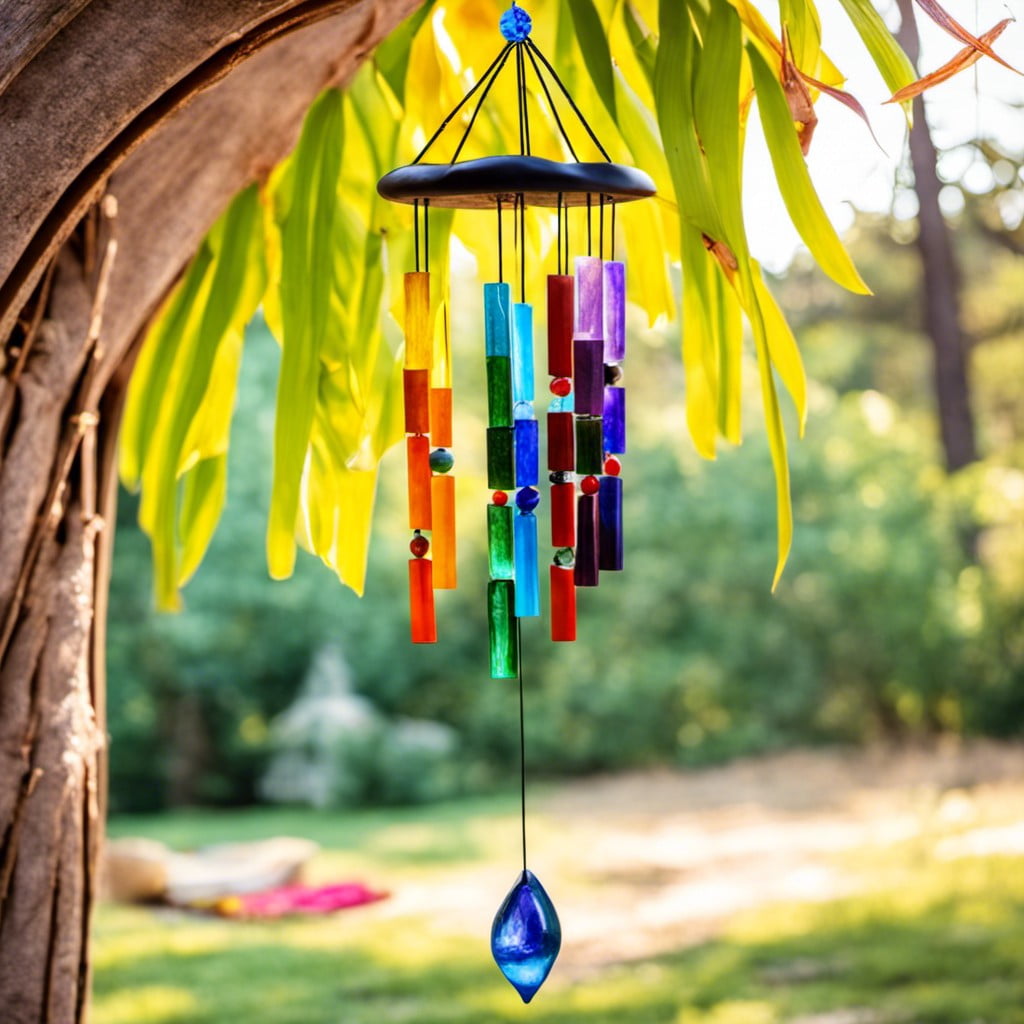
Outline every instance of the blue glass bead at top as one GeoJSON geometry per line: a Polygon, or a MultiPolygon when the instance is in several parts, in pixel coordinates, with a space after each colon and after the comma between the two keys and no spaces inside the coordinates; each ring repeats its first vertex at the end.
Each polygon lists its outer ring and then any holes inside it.
{"type": "Polygon", "coordinates": [[[505,11],[500,18],[499,27],[504,38],[510,42],[522,42],[530,35],[532,27],[532,20],[528,13],[513,2],[512,7],[505,11]]]}
{"type": "Polygon", "coordinates": [[[561,941],[561,928],[554,905],[538,879],[528,870],[524,870],[502,903],[492,925],[491,946],[494,959],[505,977],[516,989],[525,1003],[529,1003],[548,976],[560,949],[561,941]]]}
{"type": "Polygon", "coordinates": [[[429,462],[431,470],[435,473],[442,474],[448,473],[454,467],[454,457],[448,449],[442,448],[438,448],[431,451],[429,455],[429,462]]]}
{"type": "Polygon", "coordinates": [[[540,501],[540,493],[535,487],[523,487],[517,492],[515,500],[516,504],[520,511],[524,513],[533,511],[538,505],[540,501]]]}

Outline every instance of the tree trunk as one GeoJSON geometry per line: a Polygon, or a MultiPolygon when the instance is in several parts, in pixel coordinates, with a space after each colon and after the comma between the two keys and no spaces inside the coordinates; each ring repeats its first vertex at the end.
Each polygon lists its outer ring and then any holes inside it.
{"type": "Polygon", "coordinates": [[[0,380],[0,1016],[5,1024],[70,1024],[85,1018],[89,983],[88,929],[95,892],[105,790],[104,659],[106,600],[116,492],[116,434],[131,367],[146,325],[216,217],[240,188],[264,175],[294,144],[306,107],[323,87],[346,78],[379,38],[418,5],[416,0],[159,0],[141,5],[128,0],[30,0],[0,15],[0,339],[4,339],[0,380]]]}
{"type": "MultiPolygon", "coordinates": [[[[960,280],[950,232],[939,203],[941,184],[937,172],[937,153],[930,134],[922,97],[913,100],[914,125],[910,133],[910,155],[919,205],[917,242],[921,257],[924,283],[923,297],[925,329],[933,347],[935,391],[941,441],[948,471],[953,472],[977,459],[974,419],[970,399],[967,359],[969,344],[962,322],[960,303],[960,280]]],[[[898,0],[902,24],[897,37],[915,66],[919,58],[920,46],[911,0],[898,0]]]]}

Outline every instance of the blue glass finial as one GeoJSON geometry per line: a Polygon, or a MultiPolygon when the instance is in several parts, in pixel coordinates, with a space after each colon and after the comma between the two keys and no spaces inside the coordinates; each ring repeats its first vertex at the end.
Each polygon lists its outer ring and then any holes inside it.
{"type": "Polygon", "coordinates": [[[494,959],[505,977],[516,989],[525,1003],[529,1003],[546,979],[560,950],[561,940],[561,928],[554,906],[539,880],[528,870],[524,870],[506,897],[498,911],[492,927],[491,946],[494,959]]]}
{"type": "Polygon", "coordinates": [[[502,14],[499,24],[500,31],[506,40],[514,43],[523,41],[530,35],[532,27],[532,19],[524,9],[514,3],[511,7],[502,14]]]}

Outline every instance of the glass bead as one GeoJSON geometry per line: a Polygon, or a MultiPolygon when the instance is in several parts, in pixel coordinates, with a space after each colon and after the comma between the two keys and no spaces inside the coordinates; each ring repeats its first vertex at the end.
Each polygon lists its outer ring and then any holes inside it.
{"type": "Polygon", "coordinates": [[[552,380],[549,385],[551,393],[557,396],[562,397],[569,395],[572,389],[572,381],[567,377],[557,377],[552,380]]]}
{"type": "Polygon", "coordinates": [[[532,486],[522,488],[517,492],[515,500],[517,506],[522,513],[531,512],[536,509],[540,501],[540,494],[538,490],[532,486]]]}
{"type": "Polygon", "coordinates": [[[603,268],[603,320],[604,358],[607,363],[619,363],[625,358],[626,343],[625,328],[625,265],[620,261],[605,261],[603,268]]]}
{"type": "Polygon", "coordinates": [[[533,306],[525,303],[515,303],[513,308],[512,368],[513,380],[512,389],[514,402],[533,402],[535,395],[535,387],[533,323],[533,306]]]}
{"type": "Polygon", "coordinates": [[[574,278],[570,275],[549,275],[547,293],[548,374],[553,377],[571,377],[573,370],[572,360],[573,356],[574,304],[574,278]]]}
{"type": "Polygon", "coordinates": [[[492,501],[495,505],[504,506],[508,503],[508,495],[505,491],[497,490],[492,494],[492,501]]]}
{"type": "Polygon", "coordinates": [[[491,580],[488,584],[488,627],[490,672],[492,679],[515,678],[518,674],[518,621],[514,614],[514,598],[515,584],[511,579],[491,580]]]}
{"type": "Polygon", "coordinates": [[[575,568],[575,582],[577,587],[594,587],[599,585],[599,532],[598,495],[586,494],[578,498],[576,559],[575,568]]]}
{"type": "Polygon", "coordinates": [[[556,555],[556,564],[549,566],[551,638],[553,642],[571,642],[576,640],[577,632],[577,617],[575,575],[572,567],[559,565],[556,555]]]}
{"type": "Polygon", "coordinates": [[[574,473],[569,471],[557,471],[549,474],[549,481],[554,485],[574,482],[574,473]]]}
{"type": "Polygon", "coordinates": [[[517,991],[525,1003],[529,1003],[546,979],[559,953],[561,944],[561,927],[554,905],[538,879],[528,870],[524,869],[499,908],[492,925],[491,938],[492,954],[501,972],[517,991]]]}
{"type": "Polygon", "coordinates": [[[622,368],[619,364],[609,363],[605,363],[604,370],[605,382],[606,386],[612,386],[617,384],[623,379],[623,372],[622,368]]]}
{"type": "Polygon", "coordinates": [[[607,476],[620,476],[622,467],[620,460],[615,457],[610,455],[606,459],[604,463],[604,474],[607,476]]]}
{"type": "Polygon", "coordinates": [[[579,415],[600,415],[603,410],[604,384],[604,366],[602,352],[603,343],[600,339],[576,338],[573,343],[574,357],[574,411],[579,415]]]}
{"type": "Polygon", "coordinates": [[[606,476],[601,479],[598,498],[599,512],[599,568],[603,571],[621,571],[623,567],[623,480],[617,476],[606,476]]]}
{"type": "Polygon", "coordinates": [[[602,261],[598,257],[582,256],[575,259],[575,312],[574,335],[576,339],[601,339],[601,350],[603,355],[604,310],[603,305],[603,276],[602,261]]]}
{"type": "Polygon", "coordinates": [[[575,406],[575,397],[571,392],[566,396],[554,396],[549,403],[548,410],[551,413],[566,412],[573,413],[575,406]]]}
{"type": "Polygon", "coordinates": [[[575,562],[575,555],[572,547],[564,547],[557,550],[554,557],[554,562],[557,566],[564,567],[572,567],[575,562]]]}
{"type": "Polygon", "coordinates": [[[506,40],[514,43],[521,42],[530,36],[532,25],[532,20],[525,10],[514,3],[511,7],[502,14],[499,23],[499,29],[506,40]]]}
{"type": "Polygon", "coordinates": [[[603,443],[603,425],[601,416],[581,417],[576,418],[576,472],[582,475],[599,475],[602,471],[605,451],[603,443]]]}
{"type": "Polygon", "coordinates": [[[423,536],[421,532],[417,530],[409,545],[411,553],[417,558],[422,558],[428,553],[430,546],[429,540],[423,536]]]}
{"type": "Polygon", "coordinates": [[[515,463],[516,487],[536,486],[539,481],[539,425],[536,419],[515,420],[514,431],[515,463]]]}
{"type": "Polygon", "coordinates": [[[515,514],[513,508],[507,505],[488,505],[487,512],[488,557],[489,574],[492,579],[513,579],[515,575],[513,518],[515,514]]]}
{"type": "Polygon", "coordinates": [[[446,474],[453,468],[455,460],[453,455],[447,448],[436,448],[430,452],[429,459],[429,464],[432,471],[439,474],[446,474]]]}
{"type": "Polygon", "coordinates": [[[600,481],[596,476],[588,475],[581,480],[580,485],[582,492],[586,495],[592,495],[598,493],[600,486],[600,481]]]}
{"type": "Polygon", "coordinates": [[[521,513],[514,516],[514,528],[515,590],[515,615],[520,618],[540,616],[538,552],[538,525],[536,516],[531,513],[521,513]]]}

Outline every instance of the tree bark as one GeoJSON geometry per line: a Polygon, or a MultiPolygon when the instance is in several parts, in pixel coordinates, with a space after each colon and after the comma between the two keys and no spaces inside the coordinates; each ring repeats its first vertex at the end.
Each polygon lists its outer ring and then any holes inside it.
{"type": "MultiPolygon", "coordinates": [[[[923,100],[920,96],[913,100],[914,125],[910,133],[910,152],[916,192],[919,204],[917,245],[921,256],[924,284],[924,326],[933,348],[936,404],[942,445],[948,471],[953,472],[975,461],[978,457],[968,375],[969,340],[962,325],[960,297],[960,279],[950,232],[939,203],[941,184],[937,172],[937,153],[929,131],[923,100]]],[[[919,58],[920,46],[911,0],[899,0],[901,23],[898,39],[915,66],[919,58]]]]}
{"type": "Polygon", "coordinates": [[[241,187],[264,176],[292,148],[306,108],[324,86],[344,80],[380,37],[419,4],[416,0],[155,0],[149,5],[120,0],[67,3],[33,0],[0,15],[0,283],[0,535],[0,1016],[6,1024],[71,1024],[86,1016],[89,980],[88,936],[105,799],[104,657],[106,598],[116,494],[116,432],[134,357],[148,323],[216,217],[241,187]]]}

